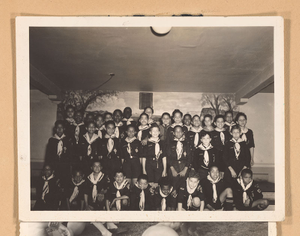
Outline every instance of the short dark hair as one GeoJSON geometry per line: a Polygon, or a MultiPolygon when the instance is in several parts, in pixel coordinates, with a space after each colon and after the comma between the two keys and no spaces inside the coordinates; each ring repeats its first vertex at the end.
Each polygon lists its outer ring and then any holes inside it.
{"type": "Polygon", "coordinates": [[[149,118],[148,114],[147,114],[144,112],[140,114],[139,118],[140,120],[142,116],[146,116],[148,120],[149,118]]]}
{"type": "Polygon", "coordinates": [[[244,177],[244,175],[249,174],[250,174],[252,178],[253,174],[252,170],[248,169],[243,169],[241,172],[241,176],[244,177]]]}
{"type": "Polygon", "coordinates": [[[135,132],[136,130],[136,126],[135,126],[131,124],[129,125],[128,125],[126,130],[127,130],[128,132],[129,128],[133,128],[135,132]]]}
{"type": "Polygon", "coordinates": [[[234,132],[232,131],[236,129],[239,130],[241,133],[241,129],[239,125],[235,125],[231,128],[231,132],[234,132]]]}
{"type": "Polygon", "coordinates": [[[179,109],[175,109],[172,113],[172,118],[174,118],[175,114],[178,113],[181,115],[182,118],[183,114],[179,109]]]}
{"type": "Polygon", "coordinates": [[[73,109],[75,112],[75,107],[72,105],[67,105],[65,109],[67,111],[69,109],[73,109]]]}
{"type": "Polygon", "coordinates": [[[138,181],[139,181],[143,179],[147,181],[148,181],[148,176],[144,174],[142,174],[138,176],[138,181]]]}
{"type": "Polygon", "coordinates": [[[185,117],[189,116],[191,120],[192,118],[191,114],[188,113],[184,115],[183,119],[185,119],[185,117]]]}
{"type": "Polygon", "coordinates": [[[101,114],[97,114],[95,117],[95,121],[96,120],[101,117],[103,120],[104,118],[105,117],[101,114]]]}
{"type": "Polygon", "coordinates": [[[212,168],[217,168],[219,171],[219,167],[217,165],[213,165],[209,167],[209,172],[210,172],[212,168]]]}
{"type": "Polygon", "coordinates": [[[229,110],[225,112],[224,116],[225,116],[226,118],[227,114],[231,114],[233,117],[233,111],[231,110],[229,110]]]}
{"type": "Polygon", "coordinates": [[[112,118],[113,114],[110,112],[105,112],[103,116],[104,116],[104,118],[108,115],[110,115],[112,118]]]}
{"type": "Polygon", "coordinates": [[[183,127],[180,125],[176,125],[174,128],[174,132],[176,128],[180,128],[183,132],[183,127]]]}
{"type": "Polygon", "coordinates": [[[101,160],[99,159],[92,159],[90,162],[91,168],[94,164],[95,163],[100,163],[100,165],[103,169],[103,165],[101,160]]]}
{"type": "Polygon", "coordinates": [[[171,181],[169,177],[164,177],[160,178],[158,182],[159,186],[172,186],[172,185],[171,181]]]}
{"type": "Polygon", "coordinates": [[[208,114],[206,114],[203,119],[202,124],[204,128],[205,126],[205,119],[208,118],[210,118],[213,122],[213,118],[212,115],[208,114]]]}
{"type": "Polygon", "coordinates": [[[122,173],[125,177],[125,174],[123,170],[121,169],[117,170],[116,170],[114,174],[115,177],[117,175],[115,174],[122,173]]]}
{"type": "Polygon", "coordinates": [[[90,121],[86,123],[86,127],[90,127],[88,126],[92,124],[96,127],[96,123],[94,121],[90,121]]]}
{"type": "Polygon", "coordinates": [[[127,108],[128,109],[129,109],[132,114],[132,108],[130,107],[125,107],[123,111],[123,114],[127,108]]]}
{"type": "Polygon", "coordinates": [[[153,123],[150,128],[150,132],[153,128],[158,128],[159,130],[159,126],[155,123],[153,123]]]}
{"type": "Polygon", "coordinates": [[[145,109],[149,109],[148,108],[152,110],[152,115],[154,113],[154,109],[150,106],[147,106],[144,108],[144,112],[147,110],[145,109]]]}
{"type": "Polygon", "coordinates": [[[210,132],[204,131],[204,129],[201,133],[200,131],[200,139],[201,139],[207,135],[211,138],[211,136],[210,132]]]}
{"type": "Polygon", "coordinates": [[[114,127],[116,126],[114,121],[110,120],[106,122],[105,121],[105,126],[107,129],[108,125],[112,124],[114,127]]]}
{"type": "Polygon", "coordinates": [[[225,120],[225,119],[223,115],[217,115],[216,117],[215,115],[214,122],[215,122],[220,118],[222,118],[224,122],[225,120]]]}
{"type": "Polygon", "coordinates": [[[80,168],[75,168],[74,170],[73,168],[72,175],[74,175],[78,172],[79,172],[83,175],[84,174],[82,169],[80,168]]]}
{"type": "Polygon", "coordinates": [[[237,113],[237,114],[235,118],[236,123],[240,117],[243,116],[244,116],[244,117],[247,121],[247,115],[245,113],[241,112],[237,113]]]}
{"type": "Polygon", "coordinates": [[[188,177],[189,178],[198,178],[196,179],[200,180],[200,174],[196,171],[193,169],[189,172],[188,177]]]}
{"type": "Polygon", "coordinates": [[[161,118],[166,115],[170,117],[168,118],[171,118],[171,116],[168,112],[164,112],[161,116],[161,118]]]}
{"type": "Polygon", "coordinates": [[[62,125],[65,129],[65,122],[62,120],[57,120],[54,125],[56,129],[58,125],[62,125]]]}
{"type": "Polygon", "coordinates": [[[201,119],[199,115],[194,115],[192,118],[193,121],[194,119],[194,118],[198,117],[201,121],[201,119]]]}
{"type": "Polygon", "coordinates": [[[114,109],[113,116],[115,116],[118,111],[121,115],[122,117],[123,115],[123,114],[121,110],[120,109],[116,109],[115,111],[114,109]]]}

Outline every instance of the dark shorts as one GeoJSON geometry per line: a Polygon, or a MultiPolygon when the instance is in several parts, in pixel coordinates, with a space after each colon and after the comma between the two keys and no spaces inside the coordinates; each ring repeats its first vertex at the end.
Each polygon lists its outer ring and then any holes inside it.
{"type": "Polygon", "coordinates": [[[162,162],[160,161],[157,162],[155,158],[154,160],[151,158],[147,158],[146,161],[146,170],[148,178],[148,182],[151,182],[158,183],[159,179],[162,177],[163,167],[162,162]]]}
{"type": "Polygon", "coordinates": [[[141,173],[141,166],[140,159],[138,158],[131,158],[133,159],[124,160],[123,166],[123,170],[126,177],[127,178],[131,179],[134,178],[138,178],[138,177],[141,173]]]}

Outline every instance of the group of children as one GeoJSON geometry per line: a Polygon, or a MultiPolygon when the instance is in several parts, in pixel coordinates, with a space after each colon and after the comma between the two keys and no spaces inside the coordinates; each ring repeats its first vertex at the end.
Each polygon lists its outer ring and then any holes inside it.
{"type": "Polygon", "coordinates": [[[45,163],[42,177],[37,185],[37,200],[33,209],[38,210],[139,210],[201,210],[263,210],[270,204],[264,199],[259,186],[253,181],[251,167],[254,162],[254,140],[252,130],[246,127],[247,117],[244,113],[238,113],[234,120],[232,111],[226,111],[225,116],[219,115],[213,117],[207,113],[203,118],[198,115],[183,114],[178,108],[171,114],[164,112],[159,121],[153,121],[154,110],[150,107],[146,107],[136,122],[132,117],[132,110],[128,106],[122,111],[118,109],[112,113],[98,114],[94,117],[92,113],[87,114],[84,119],[83,113],[75,110],[72,106],[67,106],[66,111],[66,119],[55,121],[54,136],[50,138],[47,146],[45,163]]]}

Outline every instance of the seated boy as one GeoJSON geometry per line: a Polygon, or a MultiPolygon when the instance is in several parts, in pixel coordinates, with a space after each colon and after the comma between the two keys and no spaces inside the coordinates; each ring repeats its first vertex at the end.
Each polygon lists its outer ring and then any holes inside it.
{"type": "Polygon", "coordinates": [[[199,172],[198,174],[195,170],[191,170],[188,175],[188,177],[185,182],[181,185],[179,190],[178,197],[177,202],[178,200],[178,211],[186,210],[203,211],[204,207],[204,196],[203,194],[201,185],[199,185],[200,179],[199,172]]]}
{"type": "Polygon", "coordinates": [[[142,211],[147,210],[153,210],[153,197],[154,193],[151,187],[148,183],[148,179],[147,175],[141,174],[138,178],[137,182],[133,187],[130,199],[131,207],[132,210],[138,210],[142,211]]]}
{"type": "Polygon", "coordinates": [[[98,160],[94,160],[92,164],[92,172],[87,178],[86,188],[85,191],[84,198],[86,210],[104,210],[105,206],[105,195],[107,191],[109,183],[109,178],[101,171],[102,169],[102,165],[100,161],[98,160]]]}
{"type": "Polygon", "coordinates": [[[55,177],[53,169],[51,165],[47,164],[45,164],[43,169],[43,173],[42,178],[38,181],[36,189],[37,196],[37,200],[34,206],[33,210],[58,210],[61,193],[60,182],[60,180],[55,177]]]}
{"type": "Polygon", "coordinates": [[[107,193],[106,206],[107,211],[114,210],[119,210],[117,211],[123,210],[127,210],[129,205],[130,187],[130,186],[122,170],[115,172],[115,182],[111,183],[107,193]]]}
{"type": "Polygon", "coordinates": [[[206,206],[208,209],[213,211],[222,209],[224,206],[224,210],[233,210],[233,196],[232,189],[228,187],[228,185],[224,180],[220,178],[220,174],[219,169],[218,167],[214,165],[210,167],[209,174],[206,178],[201,180],[201,184],[202,188],[206,201],[206,206]]]}
{"type": "Polygon", "coordinates": [[[261,189],[260,189],[258,184],[253,181],[253,172],[249,169],[245,169],[243,170],[242,170],[240,178],[237,179],[233,184],[233,194],[235,205],[238,210],[263,210],[267,208],[269,204],[268,200],[264,199],[263,200],[263,195],[261,189]]]}
{"type": "Polygon", "coordinates": [[[74,170],[73,175],[71,180],[67,186],[66,190],[66,201],[67,209],[70,210],[84,210],[84,196],[85,184],[84,175],[82,170],[74,170]]]}
{"type": "Polygon", "coordinates": [[[172,194],[173,188],[171,184],[171,182],[168,177],[164,177],[159,180],[159,186],[156,188],[154,198],[154,202],[155,210],[163,211],[170,210],[175,210],[176,208],[176,197],[172,194]]]}

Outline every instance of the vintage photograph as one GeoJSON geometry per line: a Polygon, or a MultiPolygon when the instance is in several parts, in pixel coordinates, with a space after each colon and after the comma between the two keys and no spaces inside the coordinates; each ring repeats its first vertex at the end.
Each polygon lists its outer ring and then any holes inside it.
{"type": "Polygon", "coordinates": [[[109,214],[112,219],[124,221],[124,217],[130,216],[131,220],[178,220],[182,219],[221,220],[284,220],[284,165],[283,58],[283,25],[280,17],[250,18],[216,18],[203,20],[199,18],[86,18],[45,18],[23,17],[18,19],[17,34],[18,120],[19,136],[20,199],[21,219],[32,220],[36,219],[51,220],[63,217],[71,221],[104,220],[109,214]]]}
{"type": "Polygon", "coordinates": [[[249,236],[276,236],[276,223],[259,222],[261,223],[253,222],[230,222],[181,222],[162,222],[158,223],[146,222],[131,223],[127,222],[116,224],[112,223],[96,222],[91,223],[85,222],[35,222],[33,223],[21,223],[20,228],[20,236],[24,236],[28,235],[35,236],[109,236],[117,235],[124,236],[153,236],[157,235],[174,236],[214,236],[218,235],[229,236],[235,235],[240,236],[240,235],[249,236]]]}

